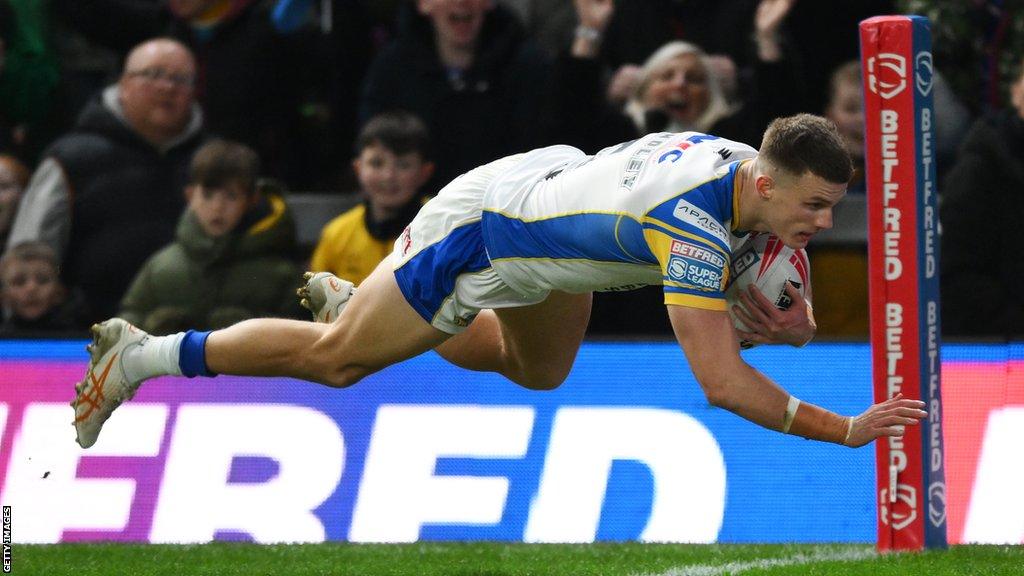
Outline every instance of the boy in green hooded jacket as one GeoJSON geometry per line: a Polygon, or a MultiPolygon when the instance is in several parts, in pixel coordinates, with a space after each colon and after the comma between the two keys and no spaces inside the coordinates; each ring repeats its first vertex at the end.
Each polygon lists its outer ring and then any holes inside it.
{"type": "Polygon", "coordinates": [[[188,205],[179,222],[175,241],[152,256],[143,266],[122,300],[120,316],[152,334],[168,334],[196,324],[210,330],[225,327],[245,319],[266,316],[299,318],[305,316],[293,297],[299,271],[290,258],[295,246],[295,223],[280,193],[274,186],[257,182],[259,163],[256,153],[244,145],[224,140],[214,140],[201,147],[192,160],[188,185],[185,190],[188,205]]]}

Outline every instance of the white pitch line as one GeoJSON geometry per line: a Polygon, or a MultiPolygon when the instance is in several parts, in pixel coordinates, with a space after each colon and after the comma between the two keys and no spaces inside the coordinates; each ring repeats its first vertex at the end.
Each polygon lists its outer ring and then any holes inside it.
{"type": "Polygon", "coordinates": [[[862,549],[840,550],[829,549],[809,554],[800,553],[789,557],[761,559],[750,561],[711,565],[693,565],[676,567],[660,573],[650,573],[639,576],[717,576],[738,574],[750,570],[794,566],[822,562],[841,562],[862,560],[878,556],[875,551],[862,549]]]}

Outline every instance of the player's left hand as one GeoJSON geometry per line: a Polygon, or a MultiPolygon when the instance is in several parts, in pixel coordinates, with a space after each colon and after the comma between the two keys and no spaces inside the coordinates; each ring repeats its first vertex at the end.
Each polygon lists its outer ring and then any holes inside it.
{"type": "Polygon", "coordinates": [[[753,284],[739,294],[742,305],[733,306],[734,313],[751,331],[736,330],[740,337],[755,343],[784,343],[799,347],[810,341],[816,333],[816,325],[807,303],[799,292],[791,283],[787,282],[785,288],[792,302],[788,310],[780,310],[753,284]]]}

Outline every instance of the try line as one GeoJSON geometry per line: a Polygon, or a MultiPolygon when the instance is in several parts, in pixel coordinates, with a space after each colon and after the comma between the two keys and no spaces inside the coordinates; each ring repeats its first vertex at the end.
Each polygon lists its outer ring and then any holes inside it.
{"type": "Polygon", "coordinates": [[[733,562],[711,565],[707,564],[683,566],[672,568],[664,572],[643,574],[634,576],[719,576],[729,574],[736,574],[751,570],[794,566],[822,562],[843,562],[864,560],[877,557],[875,550],[865,549],[837,550],[830,547],[807,554],[799,553],[791,557],[775,558],[768,558],[742,562],[733,562]]]}

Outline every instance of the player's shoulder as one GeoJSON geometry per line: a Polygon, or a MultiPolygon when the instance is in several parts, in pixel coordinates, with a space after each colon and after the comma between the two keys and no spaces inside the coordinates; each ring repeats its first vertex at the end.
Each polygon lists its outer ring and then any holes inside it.
{"type": "Polygon", "coordinates": [[[746,144],[710,134],[689,131],[674,134],[666,143],[666,149],[658,159],[671,162],[681,162],[685,165],[699,164],[704,165],[708,163],[716,167],[756,156],[757,150],[746,144]]]}
{"type": "Polygon", "coordinates": [[[667,134],[651,155],[651,165],[647,171],[644,186],[651,202],[656,205],[668,199],[684,194],[696,197],[708,194],[712,196],[731,196],[735,168],[741,161],[756,157],[757,151],[744,144],[715,136],[696,132],[667,134]]]}

